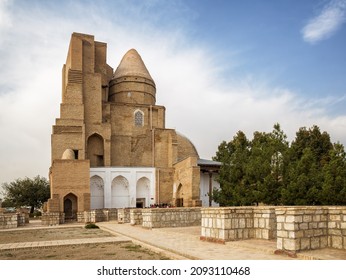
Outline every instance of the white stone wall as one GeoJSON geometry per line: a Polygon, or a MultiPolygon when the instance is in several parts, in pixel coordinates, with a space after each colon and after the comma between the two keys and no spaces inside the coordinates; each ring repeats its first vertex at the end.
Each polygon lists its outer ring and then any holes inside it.
{"type": "MultiPolygon", "coordinates": [[[[200,178],[200,199],[202,202],[202,207],[209,207],[209,174],[207,173],[202,173],[201,171],[200,178]]],[[[220,189],[220,185],[216,180],[216,174],[213,174],[212,177],[212,188],[215,189],[220,189]]],[[[217,207],[220,205],[212,200],[212,206],[210,207],[217,207]]]]}
{"type": "Polygon", "coordinates": [[[145,198],[145,203],[144,207],[148,207],[152,204],[156,203],[155,198],[156,198],[155,189],[155,168],[139,167],[97,167],[93,168],[90,168],[91,188],[91,205],[92,209],[107,208],[117,208],[136,207],[136,202],[137,198],[145,198]],[[147,182],[148,186],[143,186],[143,182],[147,182]],[[100,198],[103,193],[103,200],[100,198]],[[99,189],[102,185],[103,190],[99,189]],[[121,182],[121,184],[116,184],[117,182],[121,182]]]}

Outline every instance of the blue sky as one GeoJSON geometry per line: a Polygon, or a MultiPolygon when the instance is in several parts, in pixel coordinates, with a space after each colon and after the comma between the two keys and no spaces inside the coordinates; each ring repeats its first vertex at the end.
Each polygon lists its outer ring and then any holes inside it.
{"type": "Polygon", "coordinates": [[[140,53],[157,86],[157,104],[166,106],[166,128],[173,128],[189,137],[196,146],[202,158],[212,158],[222,140],[229,140],[241,129],[251,138],[254,131],[271,131],[274,123],[279,122],[291,141],[300,127],[310,127],[315,124],[330,134],[333,142],[339,141],[346,145],[346,0],[262,0],[253,1],[247,0],[215,0],[81,1],[48,1],[0,0],[0,126],[2,131],[0,141],[0,183],[7,182],[19,177],[41,175],[47,177],[50,164],[50,140],[51,128],[59,114],[59,104],[61,100],[61,69],[65,61],[71,32],[80,32],[94,35],[96,41],[106,42],[108,46],[108,64],[115,69],[128,49],[135,48],[140,53]]]}

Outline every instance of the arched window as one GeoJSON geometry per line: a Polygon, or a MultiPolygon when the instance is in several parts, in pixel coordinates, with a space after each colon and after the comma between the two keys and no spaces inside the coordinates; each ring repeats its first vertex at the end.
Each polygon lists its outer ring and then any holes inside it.
{"type": "Polygon", "coordinates": [[[140,127],[142,127],[144,124],[144,113],[142,111],[138,110],[136,110],[134,114],[134,120],[135,126],[140,127]]]}
{"type": "Polygon", "coordinates": [[[104,166],[104,141],[101,135],[95,133],[88,138],[87,143],[87,157],[90,161],[90,166],[93,167],[97,167],[104,166]]]}

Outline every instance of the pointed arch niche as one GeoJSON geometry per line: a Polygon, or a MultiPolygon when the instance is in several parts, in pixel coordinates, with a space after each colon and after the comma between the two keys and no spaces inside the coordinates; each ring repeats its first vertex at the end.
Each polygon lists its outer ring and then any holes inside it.
{"type": "Polygon", "coordinates": [[[130,205],[130,201],[129,184],[128,180],[125,177],[121,176],[117,176],[117,177],[113,179],[111,187],[111,207],[114,208],[122,208],[129,207],[130,205]]]}
{"type": "Polygon", "coordinates": [[[139,208],[149,207],[150,199],[150,180],[146,177],[142,177],[137,181],[136,188],[136,207],[139,208]]]}
{"type": "Polygon", "coordinates": [[[87,143],[87,157],[90,161],[90,167],[99,167],[104,166],[104,142],[103,137],[96,133],[94,133],[88,138],[87,143]]]}
{"type": "Polygon", "coordinates": [[[96,175],[95,175],[90,178],[90,184],[91,202],[91,206],[90,204],[91,209],[100,209],[104,208],[104,182],[102,178],[96,175]]]}
{"type": "Polygon", "coordinates": [[[76,220],[77,218],[78,201],[77,196],[72,193],[68,193],[64,198],[64,208],[65,220],[76,220]]]}

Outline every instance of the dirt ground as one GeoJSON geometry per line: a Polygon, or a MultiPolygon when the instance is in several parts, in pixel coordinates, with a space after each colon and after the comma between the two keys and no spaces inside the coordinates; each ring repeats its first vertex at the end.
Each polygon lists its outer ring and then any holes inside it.
{"type": "MultiPolygon", "coordinates": [[[[163,260],[168,258],[162,255],[144,248],[131,242],[118,244],[110,243],[104,243],[81,245],[64,246],[44,248],[5,250],[0,250],[0,260],[163,260]]],[[[115,235],[100,229],[86,229],[82,227],[74,227],[72,228],[29,229],[24,230],[0,231],[0,244],[22,242],[43,241],[88,238],[110,237],[115,235]]]]}

